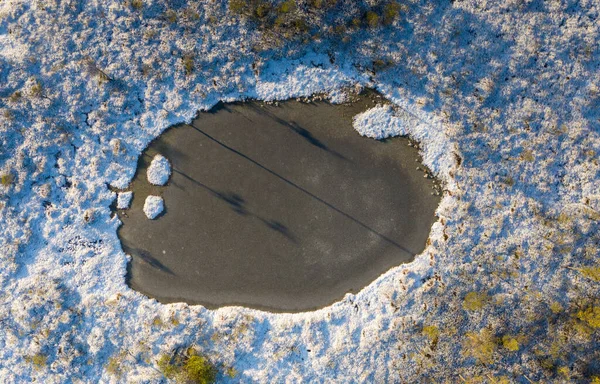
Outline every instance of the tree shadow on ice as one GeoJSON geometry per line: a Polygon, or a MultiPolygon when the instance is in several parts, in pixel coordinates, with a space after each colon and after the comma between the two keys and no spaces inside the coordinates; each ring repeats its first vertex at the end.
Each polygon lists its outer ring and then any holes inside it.
{"type": "Polygon", "coordinates": [[[256,218],[268,228],[282,235],[294,243],[297,243],[297,239],[286,225],[274,219],[265,218],[258,214],[251,211],[247,206],[246,200],[238,193],[230,191],[219,191],[199,181],[179,170],[174,168],[173,171],[199,187],[203,189],[216,198],[223,202],[238,215],[256,218]]]}
{"type": "MultiPolygon", "coordinates": [[[[272,175],[285,183],[289,186],[294,188],[332,210],[352,221],[364,229],[368,231],[399,250],[414,257],[416,253],[410,250],[389,237],[332,204],[326,201],[297,184],[241,152],[220,141],[197,127],[191,126],[195,130],[220,146],[232,152],[272,175]]],[[[213,193],[217,197],[223,199],[223,196],[217,191],[176,170],[174,170],[191,181],[213,193]]],[[[280,226],[274,226],[279,229],[283,229],[280,226]]]]}
{"type": "MultiPolygon", "coordinates": [[[[287,128],[301,137],[307,142],[312,145],[331,154],[340,159],[348,161],[346,157],[340,153],[332,149],[319,139],[309,130],[301,126],[296,122],[292,120],[289,121],[284,119],[269,111],[268,108],[262,108],[257,105],[257,102],[251,102],[246,105],[257,113],[268,117],[278,123],[278,124],[287,128]]],[[[315,105],[314,103],[310,103],[311,105],[315,105]]]]}

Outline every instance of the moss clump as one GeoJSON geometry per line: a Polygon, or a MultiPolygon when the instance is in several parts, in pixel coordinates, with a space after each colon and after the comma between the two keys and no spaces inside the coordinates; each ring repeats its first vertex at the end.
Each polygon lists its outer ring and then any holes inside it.
{"type": "Polygon", "coordinates": [[[372,11],[367,11],[364,17],[366,22],[369,27],[373,28],[377,26],[378,26],[380,17],[379,16],[376,12],[372,11]]]}
{"type": "Polygon", "coordinates": [[[519,349],[519,345],[518,340],[514,338],[507,335],[504,335],[502,339],[502,346],[510,351],[518,351],[519,349]]]}
{"type": "Polygon", "coordinates": [[[466,356],[473,357],[480,363],[485,364],[489,364],[493,363],[493,356],[497,346],[497,340],[489,329],[484,329],[479,332],[468,332],[466,335],[466,340],[464,341],[463,352],[466,356]]]}
{"type": "Polygon", "coordinates": [[[296,8],[296,4],[295,0],[287,0],[280,4],[279,8],[278,6],[278,11],[281,13],[288,13],[294,11],[296,8]]]}
{"type": "Polygon", "coordinates": [[[37,354],[33,356],[26,357],[26,361],[30,362],[34,367],[36,370],[40,370],[47,365],[47,356],[43,354],[39,353],[37,354]]]}
{"type": "Polygon", "coordinates": [[[194,63],[194,58],[192,54],[183,56],[182,61],[185,72],[185,74],[189,76],[193,73],[195,64],[194,63]]]}
{"type": "Polygon", "coordinates": [[[476,311],[481,309],[487,304],[489,300],[489,296],[485,293],[475,292],[469,292],[465,297],[463,303],[463,309],[470,311],[476,311]]]}
{"type": "Polygon", "coordinates": [[[143,7],[143,0],[132,0],[131,3],[131,5],[134,9],[139,10],[143,7]]]}
{"type": "Polygon", "coordinates": [[[240,14],[244,13],[245,9],[246,9],[247,1],[243,0],[230,0],[228,9],[233,13],[240,14]]]}
{"type": "Polygon", "coordinates": [[[40,97],[42,94],[43,88],[42,84],[38,81],[36,81],[31,88],[31,95],[35,97],[40,97]]]}
{"type": "Polygon", "coordinates": [[[425,326],[424,328],[423,326],[422,334],[427,337],[433,341],[437,341],[437,340],[439,336],[439,331],[438,327],[434,326],[425,326]]]}
{"type": "Polygon", "coordinates": [[[600,267],[582,267],[584,268],[575,269],[579,272],[585,277],[597,282],[600,282],[600,267]]]}
{"type": "Polygon", "coordinates": [[[582,310],[577,313],[577,318],[593,328],[600,328],[600,307],[594,306],[590,306],[583,310],[582,310]]]}
{"type": "Polygon", "coordinates": [[[254,16],[259,19],[265,18],[269,13],[271,9],[271,5],[269,3],[265,2],[260,2],[262,3],[258,3],[253,12],[254,16]]]}
{"type": "Polygon", "coordinates": [[[171,23],[175,23],[177,20],[177,13],[173,10],[167,10],[164,15],[167,21],[171,23]]]}
{"type": "Polygon", "coordinates": [[[10,96],[9,97],[9,101],[14,103],[21,99],[22,95],[22,92],[20,91],[16,91],[10,96]]]}
{"type": "Polygon", "coordinates": [[[13,176],[10,174],[5,174],[1,176],[0,177],[0,184],[2,184],[4,186],[8,186],[12,184],[13,180],[13,176]]]}
{"type": "Polygon", "coordinates": [[[179,383],[185,383],[208,384],[215,382],[217,371],[215,367],[210,363],[206,357],[200,355],[192,348],[188,348],[185,355],[177,355],[173,357],[169,355],[164,355],[158,360],[157,364],[160,370],[168,379],[172,379],[179,383]]]}
{"type": "Polygon", "coordinates": [[[385,24],[391,24],[398,16],[400,12],[401,6],[395,1],[391,1],[393,2],[387,3],[384,7],[383,16],[383,20],[385,24]]]}

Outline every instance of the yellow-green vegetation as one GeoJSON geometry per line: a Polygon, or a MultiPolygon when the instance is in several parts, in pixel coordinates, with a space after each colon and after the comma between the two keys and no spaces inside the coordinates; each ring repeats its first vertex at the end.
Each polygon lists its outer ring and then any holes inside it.
{"type": "Polygon", "coordinates": [[[600,384],[600,376],[594,376],[593,378],[592,376],[592,382],[590,383],[595,384],[600,384]]]}
{"type": "Polygon", "coordinates": [[[325,36],[330,36],[333,29],[339,36],[343,34],[342,41],[346,42],[350,41],[352,34],[362,28],[374,28],[391,24],[404,8],[395,0],[379,0],[371,4],[369,8],[357,9],[347,13],[341,7],[336,8],[338,0],[309,0],[305,1],[287,0],[273,2],[265,0],[229,0],[228,8],[231,13],[253,21],[258,24],[260,30],[266,33],[265,40],[260,44],[275,46],[280,46],[286,41],[292,39],[305,43],[313,39],[320,39],[325,36]]]}
{"type": "Polygon", "coordinates": [[[138,10],[142,8],[143,6],[143,0],[133,0],[131,1],[131,5],[134,9],[138,10]]]}
{"type": "Polygon", "coordinates": [[[22,92],[20,91],[15,91],[10,97],[9,95],[9,101],[15,103],[13,102],[17,102],[22,96],[22,92]]]}
{"type": "Polygon", "coordinates": [[[558,373],[566,378],[569,378],[570,374],[570,371],[568,367],[566,366],[561,366],[563,367],[559,367],[557,370],[558,373]]]}
{"type": "Polygon", "coordinates": [[[2,174],[4,175],[0,176],[0,184],[2,184],[4,186],[8,186],[12,184],[13,180],[13,176],[10,174],[2,174]]]}
{"type": "Polygon", "coordinates": [[[561,304],[555,301],[551,303],[550,306],[551,311],[555,314],[557,314],[563,311],[564,309],[561,305],[561,304]]]}
{"type": "Polygon", "coordinates": [[[497,346],[497,339],[489,329],[483,329],[479,332],[467,332],[463,347],[463,355],[475,358],[479,363],[486,364],[491,364],[493,361],[493,356],[497,346]]]}
{"type": "Polygon", "coordinates": [[[217,372],[216,368],[209,362],[207,358],[201,355],[193,348],[188,348],[184,355],[180,354],[173,356],[165,354],[161,356],[157,363],[160,370],[168,379],[174,380],[178,383],[185,383],[208,384],[215,382],[217,372]]]}
{"type": "Polygon", "coordinates": [[[295,0],[287,0],[280,4],[279,8],[278,6],[278,11],[282,13],[288,13],[294,11],[296,8],[296,4],[295,0]]]}
{"type": "Polygon", "coordinates": [[[35,97],[40,97],[42,94],[43,88],[41,82],[37,81],[36,80],[34,84],[31,88],[31,95],[35,97]]]}
{"type": "Polygon", "coordinates": [[[238,14],[242,14],[245,10],[247,1],[243,0],[230,0],[229,3],[229,10],[234,13],[238,14]]]}
{"type": "Polygon", "coordinates": [[[193,73],[194,69],[194,56],[190,54],[188,55],[184,55],[182,59],[183,66],[185,70],[186,75],[190,75],[193,73]]]}
{"type": "Polygon", "coordinates": [[[600,282],[600,267],[595,267],[592,266],[588,267],[576,268],[575,270],[579,272],[585,277],[597,282],[600,282]]]}
{"type": "Polygon", "coordinates": [[[395,1],[393,1],[385,5],[384,10],[383,19],[384,23],[389,24],[393,22],[398,16],[400,12],[401,8],[401,6],[395,1]]]}
{"type": "Polygon", "coordinates": [[[376,12],[372,11],[367,11],[365,14],[365,20],[368,26],[372,28],[376,27],[379,23],[379,16],[376,12]]]}
{"type": "Polygon", "coordinates": [[[225,374],[230,378],[234,378],[236,377],[238,372],[237,371],[234,367],[230,367],[226,369],[225,374]]]}
{"type": "Polygon", "coordinates": [[[463,309],[470,311],[474,311],[481,310],[489,301],[489,297],[487,293],[481,292],[469,292],[465,297],[463,303],[463,309]]]}
{"type": "Polygon", "coordinates": [[[577,318],[593,328],[600,328],[600,307],[591,305],[584,310],[580,310],[577,314],[577,318]]]}
{"type": "Polygon", "coordinates": [[[516,338],[506,335],[502,337],[502,343],[503,347],[509,350],[514,352],[519,350],[519,344],[516,338]]]}
{"type": "Polygon", "coordinates": [[[173,10],[167,10],[164,15],[167,21],[171,23],[175,23],[177,20],[177,13],[173,10]]]}
{"type": "Polygon", "coordinates": [[[422,333],[423,335],[428,337],[432,342],[437,343],[438,338],[440,333],[438,328],[439,327],[431,325],[433,326],[427,326],[423,327],[422,333]]]}
{"type": "Polygon", "coordinates": [[[24,358],[33,365],[36,370],[40,370],[44,368],[46,365],[47,361],[47,357],[45,354],[39,353],[38,354],[24,358]]]}
{"type": "Polygon", "coordinates": [[[123,373],[122,362],[125,355],[126,354],[122,353],[118,355],[118,356],[110,358],[105,368],[108,373],[119,378],[123,376],[123,373]]]}

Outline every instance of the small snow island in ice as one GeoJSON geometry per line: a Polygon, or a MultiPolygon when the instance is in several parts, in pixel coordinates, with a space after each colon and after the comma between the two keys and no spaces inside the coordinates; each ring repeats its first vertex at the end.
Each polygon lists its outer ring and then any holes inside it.
{"type": "Polygon", "coordinates": [[[424,249],[440,198],[441,186],[420,162],[417,144],[403,137],[388,138],[405,134],[407,125],[397,112],[375,92],[355,95],[350,103],[336,105],[321,101],[288,101],[272,104],[255,101],[216,105],[209,113],[203,111],[191,125],[183,124],[168,129],[145,150],[131,188],[135,195],[131,209],[117,212],[123,223],[118,232],[124,249],[132,258],[127,281],[131,287],[163,302],[184,301],[213,308],[231,305],[239,305],[279,312],[299,312],[323,307],[343,298],[346,293],[359,291],[389,269],[412,260],[424,249]],[[163,197],[170,210],[160,215],[164,208],[163,197]]]}
{"type": "Polygon", "coordinates": [[[163,212],[164,208],[164,203],[162,197],[158,196],[151,196],[146,197],[144,204],[143,211],[148,219],[152,220],[159,216],[163,212]]]}
{"type": "Polygon", "coordinates": [[[157,153],[154,157],[149,166],[147,170],[147,178],[148,182],[154,185],[161,186],[166,184],[170,176],[171,172],[171,168],[168,160],[163,156],[157,153]]]}

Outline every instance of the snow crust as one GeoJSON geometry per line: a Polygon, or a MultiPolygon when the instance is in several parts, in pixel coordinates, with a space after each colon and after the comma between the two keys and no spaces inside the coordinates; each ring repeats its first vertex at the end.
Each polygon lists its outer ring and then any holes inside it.
{"type": "MultiPolygon", "coordinates": [[[[166,382],[156,366],[160,356],[193,345],[220,367],[219,382],[299,383],[304,382],[590,382],[599,375],[599,334],[586,310],[599,307],[600,284],[580,271],[597,265],[600,254],[600,100],[599,6],[597,2],[523,1],[410,1],[393,26],[360,31],[347,44],[329,32],[305,43],[262,49],[266,37],[250,23],[228,16],[225,2],[173,2],[148,0],[139,11],[122,1],[0,1],[0,173],[5,181],[0,186],[0,382],[42,382],[166,382]],[[213,310],[182,304],[163,305],[129,288],[125,282],[128,258],[115,235],[120,222],[109,210],[116,196],[107,185],[125,190],[135,172],[138,157],[150,141],[171,125],[186,122],[218,102],[255,98],[273,100],[323,93],[344,101],[341,92],[355,86],[377,88],[393,105],[393,111],[372,110],[357,123],[365,133],[375,129],[366,122],[388,121],[395,129],[373,130],[373,135],[404,132],[420,142],[424,163],[445,182],[445,193],[425,251],[411,263],[390,270],[360,292],[319,311],[299,314],[275,314],[235,307],[213,310]],[[193,53],[195,70],[187,74],[181,58],[193,53]],[[392,63],[382,70],[373,70],[374,59],[392,63]],[[168,9],[176,11],[177,21],[172,24],[164,14],[168,9]]],[[[350,13],[363,3],[355,2],[343,9],[350,13]]]]}
{"type": "Polygon", "coordinates": [[[363,136],[369,137],[378,140],[390,137],[406,135],[408,131],[404,124],[408,123],[395,116],[393,109],[391,105],[387,105],[383,106],[377,106],[366,111],[358,115],[353,118],[353,126],[356,131],[363,136]]]}
{"type": "Polygon", "coordinates": [[[163,212],[164,208],[164,202],[162,198],[163,197],[150,195],[146,199],[144,203],[143,210],[148,219],[154,219],[163,212]]]}
{"type": "Polygon", "coordinates": [[[147,170],[147,178],[150,183],[156,185],[161,186],[167,183],[171,173],[171,169],[169,161],[163,156],[157,153],[154,157],[149,166],[147,170]]]}
{"type": "Polygon", "coordinates": [[[126,192],[119,192],[117,195],[117,209],[128,209],[130,205],[133,196],[133,192],[132,191],[128,191],[126,192]]]}

